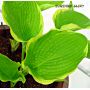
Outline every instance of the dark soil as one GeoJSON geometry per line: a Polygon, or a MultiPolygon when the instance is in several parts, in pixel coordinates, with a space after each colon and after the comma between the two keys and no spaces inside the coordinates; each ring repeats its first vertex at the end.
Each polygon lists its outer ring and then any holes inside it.
{"type": "MultiPolygon", "coordinates": [[[[11,47],[9,39],[12,38],[10,34],[10,32],[9,27],[6,31],[4,27],[3,31],[1,27],[0,29],[0,53],[1,53],[7,56],[13,60],[13,61],[20,62],[21,58],[21,43],[18,48],[15,52],[11,52],[11,47]]],[[[60,83],[56,82],[55,82],[51,84],[47,85],[43,85],[36,82],[34,80],[31,75],[27,74],[29,75],[26,75],[26,83],[24,84],[21,82],[17,82],[17,85],[16,83],[15,88],[61,88],[65,87],[63,88],[68,87],[68,77],[66,80],[67,82],[58,82],[60,83]]],[[[1,82],[0,80],[0,88],[10,88],[10,82],[1,82]]]]}

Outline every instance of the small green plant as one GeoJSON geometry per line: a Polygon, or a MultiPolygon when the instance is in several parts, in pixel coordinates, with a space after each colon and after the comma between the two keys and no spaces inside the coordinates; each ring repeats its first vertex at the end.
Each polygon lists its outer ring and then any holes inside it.
{"type": "Polygon", "coordinates": [[[89,19],[81,13],[77,12],[70,8],[66,10],[59,10],[55,13],[53,18],[55,25],[56,28],[55,29],[51,29],[48,33],[44,35],[42,34],[43,30],[43,19],[41,11],[47,9],[56,5],[59,5],[63,3],[63,2],[60,1],[56,2],[45,2],[15,2],[9,1],[11,2],[5,1],[4,0],[2,7],[2,11],[3,17],[6,23],[10,26],[10,30],[11,34],[16,41],[15,41],[12,41],[11,39],[12,47],[14,46],[14,50],[16,50],[18,46],[18,43],[16,42],[17,41],[22,43],[22,52],[21,63],[19,62],[17,63],[13,61],[4,55],[0,54],[0,80],[4,82],[9,81],[11,82],[11,87],[15,87],[14,86],[18,81],[22,81],[24,84],[26,80],[25,77],[28,73],[33,76],[34,79],[39,83],[47,85],[56,81],[62,81],[77,68],[78,64],[82,61],[82,59],[86,57],[90,57],[88,46],[89,48],[90,46],[88,42],[89,42],[85,36],[74,31],[79,30],[83,28],[89,28],[90,24],[90,19],[89,19]],[[26,57],[24,59],[24,53],[26,53],[26,57]],[[16,46],[16,49],[14,45],[15,42],[16,46]]]}

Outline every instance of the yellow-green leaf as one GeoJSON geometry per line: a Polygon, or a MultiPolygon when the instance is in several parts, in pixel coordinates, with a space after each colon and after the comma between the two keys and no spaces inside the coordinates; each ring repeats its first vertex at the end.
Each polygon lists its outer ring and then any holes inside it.
{"type": "Polygon", "coordinates": [[[2,7],[2,11],[3,17],[5,21],[10,27],[12,36],[18,41],[20,42],[27,41],[33,37],[34,37],[39,34],[42,33],[43,27],[43,19],[41,13],[41,11],[39,7],[36,2],[31,1],[33,2],[25,1],[27,2],[21,1],[16,2],[18,1],[4,1],[2,7]]]}
{"type": "Polygon", "coordinates": [[[64,79],[65,78],[73,71],[77,68],[78,64],[80,63],[83,58],[87,56],[88,47],[87,38],[81,34],[80,33],[72,32],[67,32],[61,31],[53,30],[51,31],[45,35],[41,37],[33,43],[32,42],[29,46],[28,44],[27,54],[26,52],[25,66],[28,66],[29,70],[29,72],[34,78],[37,82],[44,84],[49,84],[55,81],[64,79]]]}
{"type": "Polygon", "coordinates": [[[37,3],[40,7],[40,8],[42,11],[50,8],[53,7],[61,5],[64,1],[37,1],[37,3]]]}
{"type": "Polygon", "coordinates": [[[88,42],[88,49],[87,58],[89,58],[90,60],[90,39],[88,42]]]}
{"type": "Polygon", "coordinates": [[[65,29],[70,30],[79,30],[84,28],[88,28],[90,25],[90,19],[84,15],[78,12],[68,9],[60,9],[62,10],[57,10],[54,15],[53,18],[56,29],[57,28],[61,30],[67,30],[65,29]]]}
{"type": "Polygon", "coordinates": [[[11,49],[12,52],[16,51],[18,48],[20,44],[20,43],[13,39],[10,39],[11,49]]]}
{"type": "Polygon", "coordinates": [[[20,65],[17,63],[11,60],[7,57],[4,55],[0,54],[0,80],[3,81],[15,81],[19,79],[20,77],[18,69],[20,65]]]}

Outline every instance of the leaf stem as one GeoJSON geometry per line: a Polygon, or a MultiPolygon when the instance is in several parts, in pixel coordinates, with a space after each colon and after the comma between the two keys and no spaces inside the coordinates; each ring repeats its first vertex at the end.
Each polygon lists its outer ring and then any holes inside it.
{"type": "Polygon", "coordinates": [[[21,62],[24,60],[25,48],[25,42],[22,42],[22,51],[21,62]]]}

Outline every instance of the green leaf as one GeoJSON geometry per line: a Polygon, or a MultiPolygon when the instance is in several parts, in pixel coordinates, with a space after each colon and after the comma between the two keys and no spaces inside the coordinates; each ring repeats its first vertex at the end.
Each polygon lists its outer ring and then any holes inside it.
{"type": "Polygon", "coordinates": [[[16,81],[20,79],[20,77],[18,69],[20,65],[20,64],[15,62],[11,60],[7,57],[1,54],[0,55],[0,80],[5,82],[8,81],[16,81]]]}
{"type": "Polygon", "coordinates": [[[73,31],[81,29],[82,28],[77,25],[72,23],[64,25],[60,28],[61,31],[65,30],[69,30],[73,31]]]}
{"type": "Polygon", "coordinates": [[[86,37],[79,33],[73,32],[69,32],[53,30],[51,31],[34,42],[29,44],[28,47],[26,55],[25,64],[25,66],[28,66],[29,70],[29,72],[34,78],[37,82],[44,84],[49,84],[53,82],[58,80],[62,80],[68,76],[72,71],[74,71],[83,58],[86,57],[88,49],[88,45],[86,37]]]}
{"type": "Polygon", "coordinates": [[[87,58],[89,58],[90,60],[90,39],[88,42],[88,49],[87,58]]]}
{"type": "Polygon", "coordinates": [[[61,30],[67,29],[68,31],[68,29],[71,30],[79,30],[84,28],[88,28],[86,27],[90,26],[90,19],[84,15],[78,12],[68,9],[60,9],[62,10],[57,10],[54,15],[53,18],[54,23],[56,28],[60,29],[61,30]]]}
{"type": "Polygon", "coordinates": [[[10,38],[11,48],[12,53],[13,52],[17,50],[20,44],[20,43],[15,40],[11,39],[10,38]]]}
{"type": "Polygon", "coordinates": [[[17,2],[18,1],[13,1],[7,2],[9,1],[4,1],[2,7],[2,11],[3,17],[6,22],[10,27],[11,29],[11,33],[14,38],[15,39],[20,42],[27,41],[33,37],[35,37],[37,35],[42,33],[43,27],[43,20],[40,8],[39,7],[36,2],[27,2],[29,1],[25,2],[21,1],[17,2]]]}
{"type": "Polygon", "coordinates": [[[50,8],[53,7],[60,5],[65,1],[37,1],[37,3],[40,7],[42,11],[50,8]]]}

